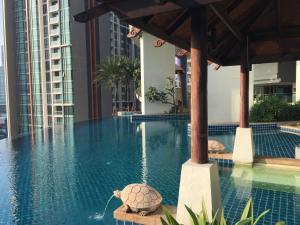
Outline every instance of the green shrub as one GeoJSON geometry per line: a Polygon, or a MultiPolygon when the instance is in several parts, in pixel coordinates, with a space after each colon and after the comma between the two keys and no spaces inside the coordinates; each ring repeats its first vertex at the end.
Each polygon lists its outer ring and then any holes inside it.
{"type": "MultiPolygon", "coordinates": [[[[218,213],[213,213],[212,217],[212,221],[209,221],[208,216],[208,214],[204,203],[202,203],[202,211],[198,214],[197,214],[190,209],[190,208],[186,206],[186,208],[190,216],[190,225],[226,225],[228,224],[225,219],[224,216],[224,210],[222,210],[219,220],[217,219],[218,217],[218,213]]],[[[239,220],[235,225],[255,225],[271,210],[267,210],[263,212],[256,218],[254,216],[254,211],[253,202],[251,198],[246,205],[240,218],[240,222],[239,220]]],[[[163,209],[166,219],[161,218],[161,221],[163,225],[180,225],[167,209],[163,207],[163,209]]],[[[283,225],[286,223],[282,221],[276,223],[276,225],[283,225]]]]}
{"type": "Polygon", "coordinates": [[[291,121],[300,120],[300,102],[295,103],[297,104],[291,105],[289,104],[277,97],[269,97],[254,104],[250,111],[250,122],[272,122],[287,121],[291,121]]]}

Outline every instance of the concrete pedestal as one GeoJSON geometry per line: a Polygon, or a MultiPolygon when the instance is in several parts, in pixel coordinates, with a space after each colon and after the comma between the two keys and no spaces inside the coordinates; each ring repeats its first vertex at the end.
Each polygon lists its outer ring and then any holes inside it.
{"type": "Polygon", "coordinates": [[[300,159],[300,147],[296,147],[295,150],[295,159],[300,159]]]}
{"type": "Polygon", "coordinates": [[[252,164],[254,160],[254,152],[253,141],[252,128],[242,128],[238,127],[236,131],[235,141],[234,145],[234,149],[232,158],[234,162],[234,163],[241,164],[252,164]]]}
{"type": "Polygon", "coordinates": [[[215,164],[196,164],[188,161],[182,165],[178,204],[177,211],[177,219],[180,224],[186,225],[190,225],[190,218],[188,213],[185,207],[185,205],[191,208],[194,212],[199,213],[202,211],[202,201],[205,201],[206,208],[211,220],[212,211],[216,212],[219,209],[221,209],[221,204],[220,183],[219,179],[218,166],[215,164]]]}

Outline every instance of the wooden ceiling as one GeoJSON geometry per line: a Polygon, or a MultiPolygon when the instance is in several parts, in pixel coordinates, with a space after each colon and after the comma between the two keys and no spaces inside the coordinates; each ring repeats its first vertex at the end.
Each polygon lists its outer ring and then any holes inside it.
{"type": "Polygon", "coordinates": [[[249,63],[266,63],[270,62],[300,60],[300,0],[189,0],[101,0],[96,7],[85,12],[79,14],[74,17],[78,22],[86,22],[113,10],[121,19],[136,27],[188,51],[190,50],[190,11],[200,5],[207,4],[208,9],[208,28],[209,44],[208,48],[209,60],[224,66],[231,65],[238,65],[240,62],[240,45],[247,42],[248,50],[249,63]]]}

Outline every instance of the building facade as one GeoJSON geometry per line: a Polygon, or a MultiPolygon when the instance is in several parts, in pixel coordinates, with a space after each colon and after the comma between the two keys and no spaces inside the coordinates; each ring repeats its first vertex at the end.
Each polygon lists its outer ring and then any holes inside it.
{"type": "Polygon", "coordinates": [[[3,0],[5,57],[4,67],[7,75],[8,115],[8,130],[11,137],[30,132],[37,128],[44,128],[65,125],[71,125],[76,122],[102,118],[112,116],[112,101],[111,90],[103,84],[98,85],[94,82],[97,70],[97,65],[110,56],[123,55],[134,57],[134,49],[131,44],[131,40],[127,40],[128,26],[120,21],[114,14],[110,13],[103,16],[86,24],[81,24],[74,21],[72,16],[83,10],[91,7],[96,4],[94,0],[87,1],[77,0],[3,0]]]}
{"type": "Polygon", "coordinates": [[[3,66],[0,66],[0,117],[4,117],[6,113],[6,101],[5,88],[4,71],[3,66]]]}
{"type": "Polygon", "coordinates": [[[6,117],[6,103],[5,86],[4,71],[3,66],[0,66],[0,140],[7,137],[6,117]]]}
{"type": "Polygon", "coordinates": [[[276,96],[289,103],[292,103],[296,101],[296,64],[295,60],[290,62],[284,62],[261,64],[256,64],[252,67],[254,75],[254,99],[257,101],[265,99],[271,96],[276,96]]]}

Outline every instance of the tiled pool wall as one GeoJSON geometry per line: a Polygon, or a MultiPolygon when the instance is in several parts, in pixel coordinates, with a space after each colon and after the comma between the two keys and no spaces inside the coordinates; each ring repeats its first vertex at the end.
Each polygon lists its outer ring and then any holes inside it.
{"type": "MultiPolygon", "coordinates": [[[[208,134],[211,135],[215,135],[230,134],[228,133],[234,134],[239,126],[238,124],[223,124],[217,125],[219,124],[208,125],[208,134]]],[[[250,124],[250,126],[253,130],[254,133],[258,133],[261,132],[278,130],[279,128],[279,126],[275,123],[266,123],[264,124],[250,124]]],[[[188,130],[188,134],[190,137],[191,131],[191,127],[189,123],[188,130]]]]}
{"type": "Polygon", "coordinates": [[[135,223],[128,221],[126,221],[116,220],[116,225],[142,225],[140,224],[135,223]]]}
{"type": "Polygon", "coordinates": [[[139,122],[154,121],[171,120],[190,120],[190,114],[157,114],[153,115],[132,115],[131,117],[131,121],[134,122],[139,122]]]}
{"type": "Polygon", "coordinates": [[[285,132],[294,133],[295,134],[299,134],[300,136],[300,129],[298,128],[289,127],[285,126],[278,126],[280,131],[285,132]]]}

